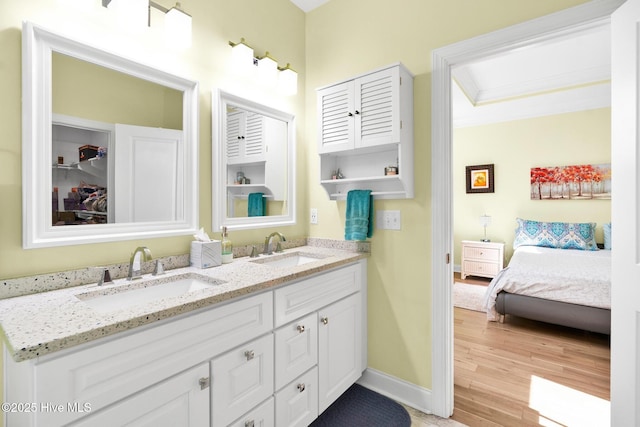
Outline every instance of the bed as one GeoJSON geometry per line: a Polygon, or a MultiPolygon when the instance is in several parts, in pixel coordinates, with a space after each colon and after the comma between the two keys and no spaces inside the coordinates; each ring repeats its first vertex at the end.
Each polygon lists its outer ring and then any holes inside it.
{"type": "Polygon", "coordinates": [[[501,271],[491,282],[485,295],[485,303],[488,321],[503,321],[506,314],[610,335],[611,251],[594,249],[549,247],[535,245],[540,243],[539,239],[518,242],[518,227],[514,244],[514,253],[507,267],[501,271]]]}

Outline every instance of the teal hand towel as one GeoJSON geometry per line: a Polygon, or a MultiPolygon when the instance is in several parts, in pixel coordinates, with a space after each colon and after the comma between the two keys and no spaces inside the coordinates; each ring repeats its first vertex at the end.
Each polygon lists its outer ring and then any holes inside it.
{"type": "Polygon", "coordinates": [[[248,217],[261,216],[265,216],[265,202],[264,194],[260,192],[255,193],[250,193],[248,196],[248,217]]]}
{"type": "Polygon", "coordinates": [[[371,195],[371,190],[350,190],[347,195],[346,210],[345,233],[345,240],[366,240],[367,237],[371,237],[373,232],[373,198],[371,195]]]}

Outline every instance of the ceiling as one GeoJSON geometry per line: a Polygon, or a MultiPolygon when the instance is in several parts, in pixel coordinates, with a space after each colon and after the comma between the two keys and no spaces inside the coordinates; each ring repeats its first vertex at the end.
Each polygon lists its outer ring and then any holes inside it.
{"type": "MultiPolygon", "coordinates": [[[[453,106],[452,117],[454,127],[465,127],[600,108],[610,107],[610,69],[610,26],[601,26],[570,37],[561,38],[507,52],[497,56],[457,67],[452,70],[452,96],[453,106]]],[[[306,13],[330,0],[290,0],[306,13]]]]}
{"type": "Polygon", "coordinates": [[[453,127],[463,127],[592,109],[610,107],[610,35],[608,26],[593,29],[570,38],[557,39],[533,46],[507,52],[501,55],[454,68],[452,72],[453,127]]]}
{"type": "Polygon", "coordinates": [[[291,0],[292,4],[293,3],[305,12],[308,12],[316,8],[329,1],[330,0],[291,0]]]}

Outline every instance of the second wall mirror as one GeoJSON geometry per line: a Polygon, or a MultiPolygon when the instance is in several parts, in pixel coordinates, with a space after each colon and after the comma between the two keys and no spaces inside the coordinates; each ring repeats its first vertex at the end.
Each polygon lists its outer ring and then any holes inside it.
{"type": "Polygon", "coordinates": [[[213,230],[217,231],[224,225],[230,230],[237,229],[261,228],[295,224],[295,119],[293,115],[234,95],[218,89],[212,94],[213,116],[213,148],[212,153],[213,177],[213,230]]]}

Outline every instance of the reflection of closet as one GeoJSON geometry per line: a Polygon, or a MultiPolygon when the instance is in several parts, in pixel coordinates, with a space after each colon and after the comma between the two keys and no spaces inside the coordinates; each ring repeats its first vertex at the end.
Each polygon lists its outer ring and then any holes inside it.
{"type": "Polygon", "coordinates": [[[288,132],[286,122],[261,115],[250,111],[235,110],[227,113],[226,146],[227,174],[227,193],[229,197],[229,207],[234,206],[233,199],[246,198],[250,193],[259,192],[264,193],[268,200],[284,201],[286,193],[287,148],[288,132]],[[239,180],[239,175],[245,178],[239,180]]]}
{"type": "Polygon", "coordinates": [[[86,145],[105,148],[107,152],[112,143],[114,129],[113,125],[74,118],[61,117],[54,117],[52,125],[52,224],[112,223],[113,217],[112,200],[107,197],[106,202],[102,201],[99,208],[92,203],[82,203],[90,192],[89,188],[102,188],[107,195],[112,186],[110,175],[111,164],[108,154],[101,157],[96,156],[80,161],[80,148],[86,145]]]}
{"type": "Polygon", "coordinates": [[[184,207],[182,203],[184,191],[184,142],[183,131],[179,130],[96,122],[69,116],[55,115],[52,128],[52,198],[53,224],[116,223],[166,221],[175,221],[184,218],[184,207]],[[103,188],[107,195],[106,210],[94,211],[81,203],[72,205],[72,201],[82,186],[103,188]],[[96,157],[80,161],[79,148],[86,145],[105,148],[107,153],[100,158],[96,157]]]}

